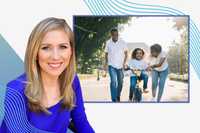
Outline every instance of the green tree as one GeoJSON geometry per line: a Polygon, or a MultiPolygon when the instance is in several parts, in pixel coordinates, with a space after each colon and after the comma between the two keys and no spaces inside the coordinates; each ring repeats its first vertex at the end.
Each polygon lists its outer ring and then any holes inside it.
{"type": "Polygon", "coordinates": [[[177,29],[180,33],[181,40],[180,43],[174,43],[174,45],[170,47],[169,51],[168,55],[169,54],[168,60],[170,67],[170,71],[174,73],[184,74],[188,72],[188,18],[184,17],[175,17],[174,20],[175,23],[173,27],[177,29]]]}
{"type": "Polygon", "coordinates": [[[93,70],[98,67],[101,66],[104,55],[103,53],[104,49],[104,45],[106,41],[110,38],[110,31],[112,28],[116,28],[119,24],[123,24],[127,23],[130,19],[130,17],[126,16],[120,16],[116,17],[116,16],[111,17],[101,16],[91,16],[93,17],[87,16],[78,16],[74,18],[74,30],[75,36],[76,50],[76,54],[78,66],[78,72],[81,73],[93,73],[93,70]]]}

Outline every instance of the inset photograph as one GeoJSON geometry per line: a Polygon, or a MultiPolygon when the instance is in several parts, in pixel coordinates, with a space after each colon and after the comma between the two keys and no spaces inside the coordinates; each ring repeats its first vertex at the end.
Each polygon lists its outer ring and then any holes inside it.
{"type": "Polygon", "coordinates": [[[164,16],[73,16],[74,23],[73,27],[75,36],[76,50],[77,70],[83,91],[83,97],[86,102],[108,102],[147,103],[171,102],[180,103],[189,103],[189,47],[189,16],[170,16],[166,15],[164,16]]]}

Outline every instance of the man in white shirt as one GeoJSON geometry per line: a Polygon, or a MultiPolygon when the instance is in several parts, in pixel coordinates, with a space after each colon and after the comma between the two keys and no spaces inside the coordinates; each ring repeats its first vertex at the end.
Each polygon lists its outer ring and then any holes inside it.
{"type": "Polygon", "coordinates": [[[123,40],[118,38],[118,30],[116,29],[112,29],[111,32],[111,39],[106,42],[105,53],[105,60],[106,60],[104,68],[107,69],[107,65],[108,65],[108,69],[110,77],[110,82],[111,98],[113,102],[119,102],[123,84],[123,80],[124,74],[123,76],[123,71],[122,71],[125,66],[126,60],[127,60],[128,50],[127,45],[123,40]]]}

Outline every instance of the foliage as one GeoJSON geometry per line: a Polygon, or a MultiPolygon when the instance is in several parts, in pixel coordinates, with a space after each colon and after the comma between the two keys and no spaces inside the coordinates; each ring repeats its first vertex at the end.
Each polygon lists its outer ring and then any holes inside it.
{"type": "Polygon", "coordinates": [[[102,61],[104,57],[104,45],[106,41],[110,38],[110,31],[112,28],[116,28],[119,24],[123,24],[127,23],[130,18],[131,17],[125,16],[114,16],[110,17],[102,16],[76,16],[74,19],[74,30],[75,36],[76,50],[76,54],[78,65],[78,72],[81,73],[92,73],[94,69],[98,68],[102,66],[102,61]]]}
{"type": "Polygon", "coordinates": [[[179,43],[174,43],[174,45],[170,47],[168,54],[168,60],[170,68],[170,72],[174,73],[178,73],[178,74],[182,75],[186,73],[188,73],[188,32],[187,19],[185,18],[175,18],[174,21],[175,23],[174,28],[175,28],[180,32],[181,40],[179,43]]]}

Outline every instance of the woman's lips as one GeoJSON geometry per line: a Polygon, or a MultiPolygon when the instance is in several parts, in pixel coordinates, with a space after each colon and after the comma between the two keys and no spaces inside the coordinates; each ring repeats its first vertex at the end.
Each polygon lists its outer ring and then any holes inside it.
{"type": "Polygon", "coordinates": [[[62,62],[58,62],[60,63],[48,63],[48,64],[52,69],[56,69],[61,67],[60,66],[62,65],[62,62]]]}

